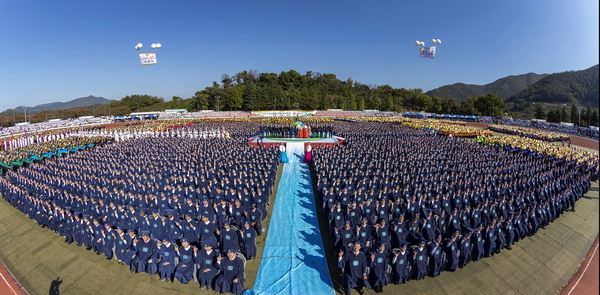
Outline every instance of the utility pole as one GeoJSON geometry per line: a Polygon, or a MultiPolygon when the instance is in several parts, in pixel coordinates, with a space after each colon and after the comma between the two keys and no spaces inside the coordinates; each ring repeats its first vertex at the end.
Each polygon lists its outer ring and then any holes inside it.
{"type": "Polygon", "coordinates": [[[578,108],[578,126],[581,126],[581,110],[582,109],[578,108]]]}

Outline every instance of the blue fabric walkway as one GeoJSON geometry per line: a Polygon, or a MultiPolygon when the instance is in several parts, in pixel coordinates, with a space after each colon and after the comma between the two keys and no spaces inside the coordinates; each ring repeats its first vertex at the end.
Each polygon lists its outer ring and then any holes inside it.
{"type": "Polygon", "coordinates": [[[277,193],[260,267],[254,287],[255,294],[335,294],[328,271],[327,262],[325,255],[317,218],[316,209],[309,168],[307,164],[303,162],[303,143],[287,143],[288,162],[284,166],[277,193]]]}

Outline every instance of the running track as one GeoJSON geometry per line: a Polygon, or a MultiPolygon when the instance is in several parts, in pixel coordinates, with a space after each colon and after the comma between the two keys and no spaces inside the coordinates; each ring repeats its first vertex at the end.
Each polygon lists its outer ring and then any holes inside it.
{"type": "Polygon", "coordinates": [[[4,264],[0,262],[0,294],[13,295],[26,295],[27,293],[20,286],[13,277],[11,273],[5,268],[4,264]]]}
{"type": "Polygon", "coordinates": [[[598,278],[599,274],[599,247],[598,236],[594,244],[581,264],[579,269],[562,290],[560,294],[563,295],[577,295],[598,294],[599,288],[599,282],[598,278]]]}

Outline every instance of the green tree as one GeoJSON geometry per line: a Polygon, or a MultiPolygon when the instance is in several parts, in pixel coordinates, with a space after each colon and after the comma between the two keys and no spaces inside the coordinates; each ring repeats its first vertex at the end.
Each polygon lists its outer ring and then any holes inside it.
{"type": "Polygon", "coordinates": [[[477,115],[490,116],[500,116],[505,112],[505,107],[504,100],[496,94],[487,94],[487,95],[469,99],[469,102],[472,103],[474,108],[477,115]]]}
{"type": "Polygon", "coordinates": [[[593,109],[592,112],[589,122],[590,127],[591,126],[595,126],[598,127],[599,123],[599,110],[597,109],[593,109]]]}
{"type": "Polygon", "coordinates": [[[566,109],[567,108],[563,106],[560,112],[560,122],[569,122],[568,114],[566,109]]]}
{"type": "Polygon", "coordinates": [[[541,104],[537,104],[535,107],[535,118],[538,119],[546,119],[546,108],[541,104]]]}
{"type": "Polygon", "coordinates": [[[576,105],[574,104],[572,104],[571,107],[570,118],[570,122],[571,122],[578,125],[579,124],[578,119],[578,109],[576,105]]]}
{"type": "Polygon", "coordinates": [[[548,122],[559,123],[561,122],[561,111],[558,109],[552,109],[554,110],[550,110],[547,115],[547,120],[548,122]]]}
{"type": "Polygon", "coordinates": [[[155,104],[164,102],[163,99],[155,96],[147,95],[141,95],[135,94],[126,96],[121,99],[120,103],[128,107],[132,111],[136,111],[142,108],[150,106],[155,104]]]}
{"type": "Polygon", "coordinates": [[[191,108],[195,111],[204,110],[208,109],[208,95],[204,92],[199,91],[195,93],[195,94],[192,98],[191,108]]]}

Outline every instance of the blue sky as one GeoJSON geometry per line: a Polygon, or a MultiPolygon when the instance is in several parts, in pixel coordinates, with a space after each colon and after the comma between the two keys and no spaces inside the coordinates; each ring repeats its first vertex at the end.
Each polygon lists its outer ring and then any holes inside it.
{"type": "Polygon", "coordinates": [[[53,101],[64,101],[83,96],[93,95],[116,99],[132,93],[145,93],[169,98],[174,95],[189,97],[226,73],[231,74],[248,69],[264,72],[277,72],[294,69],[302,73],[306,71],[336,73],[340,79],[350,78],[369,84],[387,84],[397,87],[430,89],[450,83],[461,82],[483,84],[507,75],[531,72],[544,73],[583,69],[598,63],[599,44],[598,0],[414,1],[180,1],[112,1],[60,1],[0,0],[0,110],[20,105],[33,105],[53,101]],[[159,41],[164,45],[158,52],[159,65],[141,67],[133,47],[138,41],[147,45],[159,41]],[[414,41],[418,39],[427,41],[438,37],[444,41],[435,60],[419,59],[414,41]]]}

